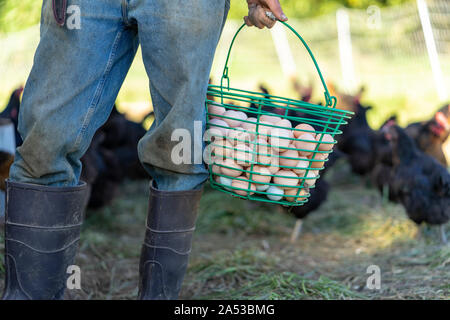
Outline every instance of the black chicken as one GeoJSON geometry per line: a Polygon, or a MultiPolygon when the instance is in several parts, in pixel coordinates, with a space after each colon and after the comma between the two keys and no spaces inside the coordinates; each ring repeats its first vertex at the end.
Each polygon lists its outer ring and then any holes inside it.
{"type": "Polygon", "coordinates": [[[359,175],[365,175],[371,172],[375,164],[375,156],[374,152],[376,136],[375,132],[370,127],[367,121],[366,112],[372,108],[370,107],[365,107],[358,102],[354,117],[350,120],[348,125],[343,129],[343,134],[337,137],[338,145],[339,150],[346,154],[350,165],[353,172],[359,175]]]}
{"type": "Polygon", "coordinates": [[[391,189],[405,209],[410,219],[419,225],[423,223],[440,226],[442,243],[447,243],[444,226],[450,218],[450,175],[446,169],[439,163],[435,159],[419,150],[414,142],[406,133],[403,129],[395,125],[390,126],[385,126],[386,137],[390,140],[392,147],[392,160],[393,166],[392,170],[393,178],[390,184],[391,189]]]}
{"type": "Polygon", "coordinates": [[[324,178],[325,174],[335,163],[341,156],[341,154],[337,149],[330,154],[328,161],[325,164],[324,169],[320,173],[321,177],[317,181],[314,188],[310,188],[310,196],[307,202],[301,206],[294,206],[287,208],[283,207],[286,212],[295,216],[297,220],[291,235],[291,241],[292,243],[296,241],[301,232],[302,227],[303,223],[303,219],[307,217],[311,213],[318,209],[326,200],[330,189],[330,185],[324,178]]]}
{"type": "Polygon", "coordinates": [[[23,142],[21,137],[17,130],[18,124],[18,117],[21,101],[21,95],[23,91],[23,87],[20,87],[12,92],[10,99],[5,109],[0,113],[0,117],[10,119],[14,125],[15,131],[16,146],[20,146],[23,142]]]}

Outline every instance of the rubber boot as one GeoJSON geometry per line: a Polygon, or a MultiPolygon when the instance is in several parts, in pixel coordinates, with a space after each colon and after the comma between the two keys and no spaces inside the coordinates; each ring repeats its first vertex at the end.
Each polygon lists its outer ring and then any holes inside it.
{"type": "Polygon", "coordinates": [[[151,183],[150,190],[149,211],[146,224],[146,231],[144,243],[142,247],[140,263],[140,278],[138,298],[144,300],[177,300],[188,264],[189,254],[191,250],[192,237],[195,227],[199,202],[203,189],[187,191],[158,191],[151,183]]]}
{"type": "Polygon", "coordinates": [[[83,208],[86,195],[86,184],[82,183],[75,187],[52,187],[7,181],[6,200],[5,249],[5,260],[6,274],[4,300],[59,300],[63,298],[66,285],[68,266],[72,265],[77,251],[83,217],[83,208]]]}

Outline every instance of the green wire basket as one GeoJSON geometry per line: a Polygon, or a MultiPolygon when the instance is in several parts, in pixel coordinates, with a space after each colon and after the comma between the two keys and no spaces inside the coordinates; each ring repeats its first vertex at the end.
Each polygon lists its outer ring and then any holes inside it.
{"type": "Polygon", "coordinates": [[[342,133],[339,129],[351,117],[352,112],[336,109],[336,98],[330,95],[318,65],[309,47],[300,35],[287,23],[281,22],[294,33],[306,48],[314,63],[324,88],[325,102],[324,106],[262,93],[230,88],[228,72],[228,64],[232,48],[237,36],[246,24],[241,26],[234,36],[229,49],[220,86],[209,85],[206,102],[207,113],[206,138],[209,143],[206,148],[206,161],[209,166],[211,186],[215,189],[244,199],[267,202],[290,206],[298,206],[307,202],[310,195],[309,190],[313,188],[335,143],[334,136],[342,133]]]}

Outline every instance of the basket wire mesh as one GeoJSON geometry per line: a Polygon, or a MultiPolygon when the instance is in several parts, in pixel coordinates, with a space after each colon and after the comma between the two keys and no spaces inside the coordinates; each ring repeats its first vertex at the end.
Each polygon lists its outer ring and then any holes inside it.
{"type": "Polygon", "coordinates": [[[231,88],[228,71],[228,64],[232,48],[237,36],[245,26],[243,23],[234,36],[229,49],[220,86],[209,84],[206,102],[207,114],[206,139],[209,143],[206,149],[206,161],[209,165],[211,187],[222,192],[245,199],[274,203],[290,206],[298,206],[307,202],[310,195],[309,190],[314,187],[315,181],[320,178],[320,174],[336,141],[334,137],[343,132],[339,129],[353,114],[348,111],[336,109],[336,98],[330,95],[314,55],[302,37],[287,23],[281,22],[294,33],[306,48],[313,61],[324,88],[325,105],[317,105],[302,101],[263,93],[231,88]]]}

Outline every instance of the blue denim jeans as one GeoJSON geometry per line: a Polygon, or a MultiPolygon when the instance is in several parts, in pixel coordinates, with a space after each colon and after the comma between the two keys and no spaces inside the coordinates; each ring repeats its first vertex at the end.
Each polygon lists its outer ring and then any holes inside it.
{"type": "MultiPolygon", "coordinates": [[[[15,162],[11,168],[10,177],[12,181],[54,186],[76,186],[82,169],[80,159],[86,151],[96,131],[108,118],[120,88],[135,56],[138,46],[142,47],[143,58],[150,84],[155,120],[149,131],[139,142],[138,149],[140,160],[161,190],[187,190],[199,187],[209,176],[204,164],[175,164],[171,159],[171,151],[178,141],[171,141],[172,130],[179,128],[187,129],[194,139],[194,121],[202,121],[204,130],[205,114],[204,104],[209,74],[215,51],[229,8],[229,0],[68,0],[68,6],[75,5],[81,14],[79,29],[58,26],[53,16],[52,0],[43,0],[41,21],[41,38],[34,60],[34,64],[25,87],[19,118],[19,131],[24,140],[23,145],[17,149],[15,162]]],[[[196,138],[195,143],[203,143],[196,138]]]]}

